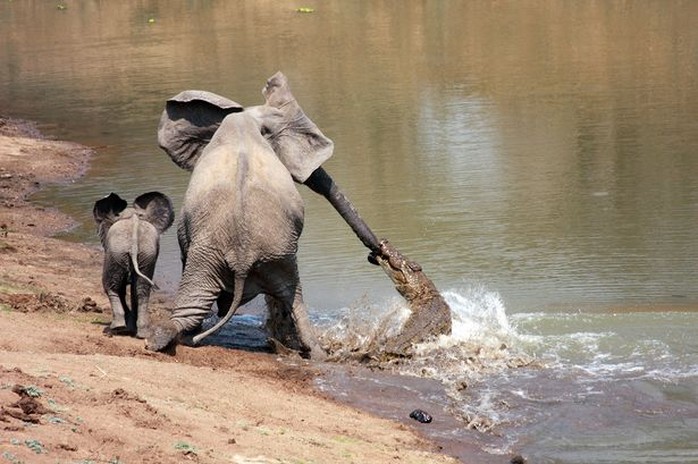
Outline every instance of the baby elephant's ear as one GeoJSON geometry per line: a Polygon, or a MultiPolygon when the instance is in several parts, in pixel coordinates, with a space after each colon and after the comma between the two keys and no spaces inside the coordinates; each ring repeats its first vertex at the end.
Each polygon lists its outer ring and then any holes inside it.
{"type": "Polygon", "coordinates": [[[111,194],[95,202],[93,209],[93,216],[96,222],[100,224],[104,221],[111,223],[115,221],[118,215],[127,207],[128,203],[116,194],[114,193],[109,193],[111,194]]]}
{"type": "Polygon", "coordinates": [[[159,192],[148,192],[137,197],[134,201],[134,208],[140,213],[140,217],[148,221],[161,233],[168,229],[172,224],[174,220],[174,212],[171,200],[165,195],[159,192]]]}
{"type": "Polygon", "coordinates": [[[188,90],[180,93],[167,101],[158,126],[158,143],[179,167],[192,171],[201,153],[211,139],[225,117],[229,114],[243,111],[243,107],[237,103],[219,95],[210,92],[195,90],[188,90]]]}

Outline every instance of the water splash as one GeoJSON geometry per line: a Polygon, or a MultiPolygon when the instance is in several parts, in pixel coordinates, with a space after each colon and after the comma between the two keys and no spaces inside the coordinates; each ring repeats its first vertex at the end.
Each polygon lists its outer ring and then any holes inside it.
{"type": "Polygon", "coordinates": [[[453,326],[452,335],[442,335],[415,346],[413,356],[406,358],[383,358],[376,354],[376,347],[393,334],[397,333],[409,314],[409,310],[402,299],[395,298],[381,305],[373,304],[364,299],[351,308],[347,308],[339,319],[325,330],[322,338],[336,362],[361,361],[377,368],[401,374],[438,380],[444,384],[452,401],[452,412],[471,428],[485,431],[490,429],[503,419],[487,396],[482,396],[474,403],[465,400],[469,386],[494,374],[535,363],[535,358],[525,353],[519,345],[520,337],[507,318],[504,304],[499,294],[488,290],[480,285],[467,288],[443,292],[443,296],[451,308],[453,326]]]}
{"type": "Polygon", "coordinates": [[[369,357],[375,352],[375,348],[380,346],[390,337],[396,335],[411,313],[402,298],[395,297],[382,304],[371,303],[365,295],[350,307],[342,309],[336,314],[317,321],[321,332],[320,339],[330,354],[332,360],[338,361],[359,360],[369,357]]]}
{"type": "Polygon", "coordinates": [[[500,295],[481,286],[461,290],[444,292],[444,296],[453,312],[453,331],[451,336],[442,336],[431,342],[424,343],[416,347],[416,357],[398,367],[400,373],[437,379],[443,383],[452,402],[451,411],[469,427],[481,431],[488,431],[500,424],[510,420],[506,404],[498,401],[496,393],[489,394],[484,385],[485,380],[494,375],[507,375],[512,369],[539,366],[536,359],[523,350],[520,336],[507,317],[505,307],[500,295]],[[473,384],[477,384],[478,395],[471,395],[473,384]]]}

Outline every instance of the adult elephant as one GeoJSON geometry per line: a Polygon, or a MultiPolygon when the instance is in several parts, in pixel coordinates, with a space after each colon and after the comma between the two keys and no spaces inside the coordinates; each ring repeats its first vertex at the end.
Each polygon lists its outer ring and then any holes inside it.
{"type": "Polygon", "coordinates": [[[386,240],[379,241],[321,164],[332,155],[333,144],[303,112],[291,92],[285,75],[278,73],[269,79],[262,93],[266,100],[264,105],[247,108],[218,95],[201,91],[184,91],[168,101],[158,129],[158,142],[176,164],[192,173],[183,208],[178,233],[183,262],[183,273],[170,320],[159,326],[146,345],[149,349],[162,350],[183,332],[197,330],[216,300],[222,320],[211,329],[192,338],[195,343],[225,324],[240,305],[261,293],[265,294],[269,312],[267,325],[272,338],[306,355],[323,358],[324,354],[309,322],[302,296],[295,256],[303,222],[303,203],[292,181],[304,184],[327,199],[370,251],[369,262],[380,265],[409,303],[412,313],[401,332],[385,348],[392,354],[409,355],[410,346],[434,336],[451,332],[450,309],[434,285],[416,262],[409,260],[386,240]]]}
{"type": "Polygon", "coordinates": [[[285,75],[278,73],[269,79],[262,91],[266,104],[247,108],[218,95],[202,91],[184,91],[168,101],[158,129],[159,144],[177,165],[192,172],[178,227],[178,236],[183,262],[183,272],[170,319],[156,326],[146,345],[150,350],[161,350],[186,332],[197,331],[216,301],[221,319],[214,327],[193,337],[192,342],[196,343],[225,324],[240,305],[263,293],[269,310],[267,328],[271,338],[306,356],[322,358],[325,354],[309,321],[303,298],[296,260],[297,244],[303,227],[304,204],[293,180],[302,183],[318,177],[317,189],[329,189],[328,178],[315,173],[332,154],[334,145],[303,112],[291,93],[285,75]]]}
{"type": "Polygon", "coordinates": [[[109,300],[112,311],[112,321],[108,330],[114,334],[134,334],[139,338],[147,338],[150,323],[148,309],[149,299],[155,267],[159,252],[159,239],[161,234],[170,227],[174,219],[174,213],[171,201],[167,196],[159,192],[148,192],[137,197],[129,209],[127,202],[114,192],[94,203],[93,216],[98,227],[98,232],[104,251],[102,282],[104,290],[109,300]],[[127,285],[131,286],[131,303],[130,308],[126,301],[127,285]]]}

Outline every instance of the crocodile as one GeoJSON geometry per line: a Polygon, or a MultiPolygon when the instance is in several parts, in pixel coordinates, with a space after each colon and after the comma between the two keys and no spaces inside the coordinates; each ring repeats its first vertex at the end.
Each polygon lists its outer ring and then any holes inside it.
{"type": "Polygon", "coordinates": [[[434,284],[426,275],[419,264],[409,259],[401,253],[387,240],[383,239],[379,245],[379,249],[369,255],[369,261],[380,266],[394,284],[396,289],[407,302],[411,313],[407,320],[398,334],[388,340],[382,348],[383,353],[399,356],[410,356],[414,344],[423,342],[434,336],[451,334],[452,328],[451,309],[434,284]]]}

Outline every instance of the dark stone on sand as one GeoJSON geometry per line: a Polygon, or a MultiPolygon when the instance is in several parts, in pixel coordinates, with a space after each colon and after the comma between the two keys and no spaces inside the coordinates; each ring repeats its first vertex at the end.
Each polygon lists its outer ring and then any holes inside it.
{"type": "Polygon", "coordinates": [[[415,409],[415,410],[411,412],[409,416],[413,419],[421,423],[429,423],[433,420],[432,419],[431,415],[430,415],[424,411],[419,409],[415,409]]]}

